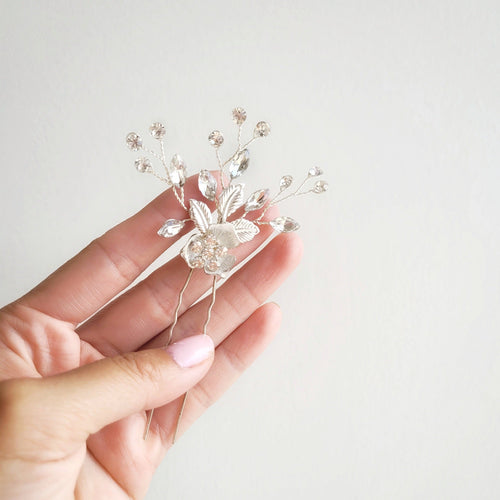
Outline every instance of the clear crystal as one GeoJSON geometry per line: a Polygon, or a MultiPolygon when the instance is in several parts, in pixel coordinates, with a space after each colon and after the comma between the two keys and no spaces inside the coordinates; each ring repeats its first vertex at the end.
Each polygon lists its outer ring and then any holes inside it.
{"type": "Polygon", "coordinates": [[[262,189],[253,193],[249,198],[246,203],[245,207],[245,211],[247,212],[261,209],[265,204],[268,201],[270,192],[269,189],[262,189]]]}
{"type": "Polygon", "coordinates": [[[176,154],[173,157],[167,170],[169,178],[172,184],[177,187],[181,187],[185,184],[186,178],[186,166],[183,160],[180,155],[176,154]]]}
{"type": "Polygon", "coordinates": [[[245,122],[247,115],[246,111],[242,108],[238,107],[233,109],[232,113],[234,122],[238,125],[242,125],[245,122]]]}
{"type": "Polygon", "coordinates": [[[211,145],[215,147],[216,148],[220,147],[224,141],[224,138],[221,132],[217,130],[213,130],[209,135],[208,139],[211,145]]]}
{"type": "Polygon", "coordinates": [[[242,175],[248,167],[250,158],[248,149],[244,149],[236,154],[233,158],[229,165],[229,172],[232,179],[236,178],[242,175]]]}
{"type": "Polygon", "coordinates": [[[269,135],[270,133],[270,126],[267,122],[263,121],[257,123],[254,130],[254,137],[264,137],[269,135]]]}
{"type": "Polygon", "coordinates": [[[290,175],[286,175],[282,177],[280,181],[280,192],[281,192],[285,190],[289,187],[290,187],[293,181],[293,177],[290,175]]]}
{"type": "Polygon", "coordinates": [[[184,222],[180,220],[172,219],[168,219],[163,225],[158,232],[159,235],[167,238],[172,237],[176,235],[181,231],[184,226],[184,222]]]}
{"type": "Polygon", "coordinates": [[[315,193],[319,194],[323,193],[327,191],[329,186],[327,182],[323,180],[316,182],[313,189],[311,190],[315,193]]]}
{"type": "Polygon", "coordinates": [[[280,216],[271,221],[270,220],[270,225],[276,230],[280,232],[285,233],[295,231],[299,229],[300,225],[293,219],[289,217],[285,216],[280,216]]]}
{"type": "Polygon", "coordinates": [[[323,171],[318,167],[312,167],[308,172],[308,176],[311,177],[315,177],[319,176],[323,174],[323,171]]]}
{"type": "Polygon", "coordinates": [[[134,132],[130,132],[126,137],[126,143],[129,148],[133,151],[137,151],[142,148],[142,144],[143,144],[141,137],[136,133],[134,132]]]}
{"type": "Polygon", "coordinates": [[[137,158],[134,163],[135,163],[135,167],[139,172],[144,173],[148,173],[152,172],[153,169],[151,163],[149,159],[144,157],[140,157],[142,158],[137,158]]]}
{"type": "Polygon", "coordinates": [[[150,127],[149,130],[152,137],[158,140],[162,139],[165,135],[166,131],[164,125],[158,122],[154,122],[150,127]]]}
{"type": "Polygon", "coordinates": [[[215,177],[207,170],[201,170],[198,177],[198,186],[201,193],[209,200],[214,201],[216,195],[217,183],[215,177]]]}

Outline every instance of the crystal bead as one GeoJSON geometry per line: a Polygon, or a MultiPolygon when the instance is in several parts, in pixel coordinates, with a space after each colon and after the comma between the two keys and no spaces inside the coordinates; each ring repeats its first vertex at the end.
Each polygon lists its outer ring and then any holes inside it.
{"type": "Polygon", "coordinates": [[[254,130],[254,137],[264,137],[269,135],[270,133],[270,126],[267,122],[263,121],[257,123],[254,130]]]}
{"type": "Polygon", "coordinates": [[[169,178],[172,184],[177,187],[181,187],[185,184],[186,178],[186,167],[184,162],[180,155],[176,154],[173,157],[167,170],[169,178]]]}
{"type": "Polygon", "coordinates": [[[318,167],[312,167],[308,172],[308,176],[311,177],[315,177],[319,176],[323,174],[323,171],[318,167]]]}
{"type": "Polygon", "coordinates": [[[323,193],[327,191],[329,186],[327,182],[322,180],[316,182],[313,189],[311,190],[315,193],[319,194],[323,193]]]}
{"type": "Polygon", "coordinates": [[[245,211],[248,212],[261,209],[265,204],[268,201],[270,192],[269,189],[262,189],[253,193],[249,198],[246,203],[245,207],[245,211]]]}
{"type": "Polygon", "coordinates": [[[229,165],[229,172],[232,179],[236,178],[242,175],[248,167],[250,158],[248,148],[238,152],[233,158],[229,165]]]}
{"type": "Polygon", "coordinates": [[[150,126],[149,130],[152,137],[158,140],[160,140],[164,137],[166,132],[165,128],[161,123],[157,122],[155,122],[150,126]]]}
{"type": "Polygon", "coordinates": [[[293,181],[293,177],[290,175],[286,175],[282,177],[280,181],[280,192],[281,192],[285,190],[289,187],[290,187],[293,181]]]}
{"type": "Polygon", "coordinates": [[[197,240],[193,241],[189,244],[189,252],[190,252],[194,255],[200,255],[203,249],[203,245],[201,241],[197,240]]]}
{"type": "Polygon", "coordinates": [[[223,257],[223,256],[227,254],[228,249],[226,247],[222,246],[218,246],[217,248],[216,246],[214,253],[217,258],[223,257]]]}
{"type": "Polygon", "coordinates": [[[184,222],[180,220],[172,219],[168,219],[163,225],[158,232],[159,235],[167,238],[172,237],[176,235],[181,231],[184,226],[184,222]]]}
{"type": "Polygon", "coordinates": [[[270,225],[276,230],[280,232],[285,233],[295,231],[299,229],[300,225],[293,219],[289,217],[285,216],[280,216],[270,221],[270,225]]]}
{"type": "Polygon", "coordinates": [[[138,171],[142,173],[149,173],[153,171],[151,163],[149,159],[144,157],[140,157],[142,158],[137,158],[134,163],[137,170],[138,171]]]}
{"type": "Polygon", "coordinates": [[[137,133],[133,132],[130,132],[126,137],[126,143],[129,148],[133,151],[137,151],[142,148],[143,143],[141,138],[137,133]]]}
{"type": "Polygon", "coordinates": [[[234,122],[238,125],[242,125],[245,122],[247,115],[246,111],[242,108],[240,107],[236,107],[238,108],[233,109],[232,113],[234,122]]]}
{"type": "Polygon", "coordinates": [[[198,177],[198,186],[201,193],[209,200],[214,201],[216,196],[217,183],[215,177],[207,170],[201,170],[198,177]]]}
{"type": "Polygon", "coordinates": [[[216,260],[210,260],[206,265],[206,269],[211,272],[215,272],[218,270],[219,266],[216,260]]]}
{"type": "Polygon", "coordinates": [[[193,268],[201,268],[204,266],[204,262],[202,258],[198,256],[193,258],[190,263],[193,268]]]}
{"type": "Polygon", "coordinates": [[[211,145],[215,147],[216,148],[220,147],[224,141],[224,138],[221,132],[217,130],[213,130],[209,135],[208,139],[211,145]]]}

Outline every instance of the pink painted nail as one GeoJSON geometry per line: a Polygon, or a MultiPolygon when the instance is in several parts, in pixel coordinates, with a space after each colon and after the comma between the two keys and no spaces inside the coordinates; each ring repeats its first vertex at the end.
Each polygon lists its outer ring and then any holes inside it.
{"type": "Polygon", "coordinates": [[[194,335],[183,339],[168,346],[166,350],[177,364],[182,368],[188,368],[200,363],[210,357],[214,350],[214,345],[210,336],[206,335],[194,335]]]}

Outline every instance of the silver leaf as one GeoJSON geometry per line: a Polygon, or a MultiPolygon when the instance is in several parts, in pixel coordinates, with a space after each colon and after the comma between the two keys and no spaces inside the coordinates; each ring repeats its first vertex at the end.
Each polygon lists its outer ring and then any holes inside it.
{"type": "Polygon", "coordinates": [[[191,199],[190,202],[190,216],[196,225],[200,232],[204,234],[208,229],[211,223],[211,212],[206,204],[197,200],[191,199]]]}
{"type": "Polygon", "coordinates": [[[259,229],[257,225],[246,219],[238,219],[232,222],[236,232],[236,234],[240,242],[242,243],[250,241],[259,233],[259,229]]]}
{"type": "Polygon", "coordinates": [[[239,184],[235,185],[231,185],[224,190],[221,195],[219,201],[219,212],[222,222],[226,222],[227,218],[239,208],[243,203],[243,184],[239,184]]]}

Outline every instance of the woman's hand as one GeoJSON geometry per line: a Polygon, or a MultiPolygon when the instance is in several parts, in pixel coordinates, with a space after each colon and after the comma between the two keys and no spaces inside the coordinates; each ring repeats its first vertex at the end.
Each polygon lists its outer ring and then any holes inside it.
{"type": "MultiPolygon", "coordinates": [[[[119,296],[149,265],[176,240],[159,238],[156,232],[166,218],[184,218],[184,214],[169,189],[137,214],[101,236],[25,296],[0,310],[0,496],[7,499],[114,499],[143,497],[155,470],[171,443],[184,392],[190,390],[179,429],[179,436],[218,398],[265,348],[279,327],[281,311],[273,304],[261,305],[288,276],[301,258],[301,243],[296,235],[284,235],[275,239],[227,281],[218,291],[208,330],[210,337],[201,335],[210,297],[194,304],[210,287],[212,278],[201,271],[195,273],[185,293],[172,343],[165,349],[179,293],[189,271],[185,262],[178,256],[119,296]],[[156,408],[147,441],[142,439],[147,418],[146,410],[156,408]]],[[[234,250],[240,259],[253,252],[271,233],[267,225],[254,240],[234,250]]],[[[191,178],[186,186],[187,198],[196,194],[195,180],[191,178]]]]}

